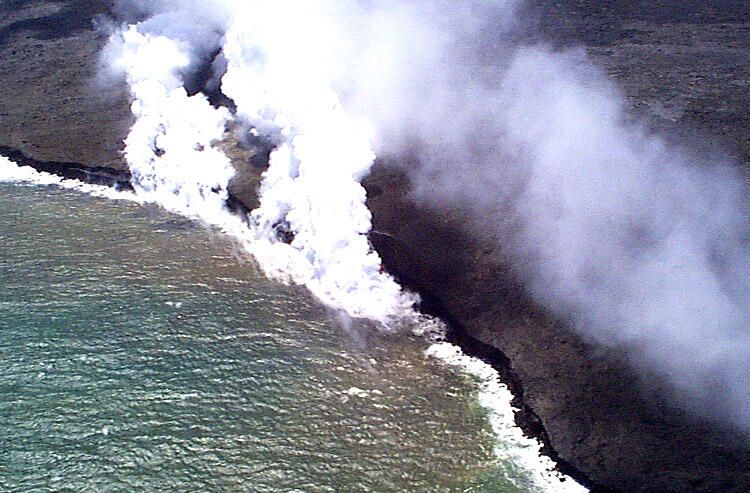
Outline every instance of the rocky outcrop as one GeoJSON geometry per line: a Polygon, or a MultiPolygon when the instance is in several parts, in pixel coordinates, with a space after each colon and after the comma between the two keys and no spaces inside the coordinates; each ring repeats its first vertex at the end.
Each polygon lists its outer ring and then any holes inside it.
{"type": "Polygon", "coordinates": [[[120,151],[123,147],[123,139],[132,123],[127,90],[123,80],[100,78],[100,53],[107,36],[94,30],[94,19],[109,12],[112,2],[91,1],[68,2],[48,1],[13,1],[0,3],[0,80],[3,86],[0,101],[0,145],[18,150],[30,158],[40,161],[75,162],[83,165],[125,169],[120,151]]]}
{"type": "Polygon", "coordinates": [[[432,210],[409,200],[407,177],[397,168],[381,163],[366,182],[369,192],[368,204],[374,219],[373,242],[390,272],[423,295],[455,324],[460,336],[473,338],[502,352],[504,357],[493,356],[506,381],[538,418],[544,433],[537,426],[536,418],[525,413],[518,417],[519,424],[546,441],[560,458],[599,487],[625,491],[745,491],[750,483],[750,451],[743,439],[684,413],[660,397],[662,393],[653,387],[647,392],[639,377],[615,351],[587,343],[530,300],[496,242],[465,226],[472,215],[462,210],[432,210]]]}
{"type": "MultiPolygon", "coordinates": [[[[585,342],[530,299],[498,245],[468,225],[470,215],[461,209],[433,210],[410,200],[408,178],[393,163],[379,162],[366,182],[375,230],[371,238],[390,272],[425,295],[431,307],[452,322],[456,339],[493,359],[518,397],[520,421],[530,432],[542,437],[573,473],[588,477],[598,488],[624,491],[750,491],[750,452],[747,442],[669,405],[654,386],[645,387],[617,352],[585,342]]],[[[750,162],[748,49],[750,45],[748,14],[740,2],[590,1],[568,0],[560,2],[531,2],[525,15],[544,37],[560,44],[582,43],[621,84],[635,111],[651,115],[655,125],[700,129],[699,139],[685,135],[694,142],[716,142],[746,163],[750,162]]],[[[0,12],[0,79],[4,83],[0,106],[0,152],[44,170],[90,180],[114,183],[127,179],[120,150],[132,120],[126,88],[120,80],[97,80],[99,53],[106,39],[93,28],[92,19],[110,10],[110,2],[84,1],[73,2],[28,0],[1,3],[0,12]]],[[[235,140],[223,144],[239,172],[230,189],[235,208],[252,208],[265,152],[235,140]]]]}

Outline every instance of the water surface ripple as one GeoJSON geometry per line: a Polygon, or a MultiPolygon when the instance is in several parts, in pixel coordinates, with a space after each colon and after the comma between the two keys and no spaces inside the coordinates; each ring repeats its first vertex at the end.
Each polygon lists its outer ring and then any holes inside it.
{"type": "Polygon", "coordinates": [[[425,342],[408,335],[385,335],[363,323],[347,326],[300,288],[268,281],[229,238],[152,206],[100,199],[53,187],[31,187],[0,183],[0,490],[7,491],[189,491],[519,491],[526,483],[523,471],[495,459],[493,435],[470,378],[424,356],[425,342]]]}

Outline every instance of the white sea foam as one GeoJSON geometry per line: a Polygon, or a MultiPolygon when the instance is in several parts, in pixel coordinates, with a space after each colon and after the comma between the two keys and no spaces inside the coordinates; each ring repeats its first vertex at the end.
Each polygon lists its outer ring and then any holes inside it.
{"type": "Polygon", "coordinates": [[[23,183],[35,185],[54,185],[62,188],[74,190],[94,196],[112,199],[127,200],[137,200],[136,195],[128,191],[121,191],[111,187],[103,185],[88,184],[75,179],[66,179],[53,174],[37,170],[29,166],[18,164],[4,156],[0,156],[0,182],[4,182],[23,183]]]}
{"type": "MultiPolygon", "coordinates": [[[[463,353],[460,348],[447,342],[439,342],[431,345],[426,351],[426,355],[436,358],[451,366],[455,367],[475,378],[479,386],[479,402],[488,412],[491,425],[497,440],[495,447],[495,454],[501,460],[521,466],[533,483],[536,491],[565,492],[584,492],[589,490],[573,480],[554,470],[555,464],[552,460],[539,454],[540,444],[537,440],[525,436],[520,428],[515,425],[513,408],[510,403],[513,397],[509,389],[499,381],[499,375],[489,364],[463,353]]],[[[525,487],[521,483],[518,487],[525,487]]]]}

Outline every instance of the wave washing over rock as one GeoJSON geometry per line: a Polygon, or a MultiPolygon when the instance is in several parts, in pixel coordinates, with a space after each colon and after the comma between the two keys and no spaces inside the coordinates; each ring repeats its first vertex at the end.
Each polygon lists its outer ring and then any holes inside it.
{"type": "Polygon", "coordinates": [[[20,165],[4,156],[0,156],[0,182],[4,182],[37,185],[54,185],[62,188],[74,190],[94,196],[111,199],[139,201],[139,198],[131,192],[118,190],[112,187],[101,185],[91,184],[72,179],[66,179],[51,173],[39,171],[30,166],[20,165]]]}

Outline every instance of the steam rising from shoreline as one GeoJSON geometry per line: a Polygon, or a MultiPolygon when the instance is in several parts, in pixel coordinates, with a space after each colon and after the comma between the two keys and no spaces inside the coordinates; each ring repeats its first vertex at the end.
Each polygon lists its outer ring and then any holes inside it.
{"type": "MultiPolygon", "coordinates": [[[[448,1],[311,2],[279,1],[175,1],[120,3],[120,13],[130,21],[143,21],[114,41],[112,53],[135,53],[136,46],[161,44],[168,53],[149,66],[146,51],[126,62],[128,75],[141,66],[147,79],[157,77],[162,97],[193,105],[191,114],[151,112],[143,94],[154,82],[131,82],[144,133],[129,136],[128,159],[139,169],[146,163],[216,163],[198,189],[184,184],[178,188],[223,200],[230,174],[228,163],[212,152],[211,141],[220,138],[229,114],[190,97],[183,87],[192,83],[196,68],[209,63],[214,71],[206,84],[218,87],[236,103],[237,116],[276,146],[261,191],[261,207],[251,215],[257,236],[285,254],[277,269],[290,269],[322,299],[357,316],[386,320],[411,302],[390,279],[378,272],[379,260],[365,239],[371,223],[359,180],[369,172],[375,153],[415,157],[419,164],[410,170],[414,198],[437,208],[464,208],[514,261],[535,300],[565,319],[583,335],[603,344],[626,348],[634,365],[668,379],[682,403],[716,419],[725,419],[750,432],[750,230],[745,186],[732,163],[719,160],[710,163],[650,132],[643,123],[631,119],[618,89],[579,50],[557,51],[543,45],[527,46],[506,35],[517,28],[515,1],[474,1],[457,5],[448,1]],[[290,246],[273,240],[273,231],[280,223],[295,235],[290,246]],[[175,150],[188,134],[194,154],[181,155],[175,150]],[[185,132],[172,130],[188,120],[185,132]]],[[[161,189],[182,180],[178,171],[161,189]]]]}
{"type": "Polygon", "coordinates": [[[371,218],[359,180],[368,173],[375,157],[369,142],[369,127],[364,120],[349,115],[341,104],[317,55],[333,48],[326,36],[325,15],[304,2],[248,3],[216,2],[214,13],[210,3],[140,5],[133,17],[151,14],[147,19],[113,35],[107,52],[112,64],[125,72],[134,100],[132,109],[137,120],[126,140],[125,156],[132,171],[134,190],[178,212],[194,216],[232,231],[270,274],[306,285],[322,301],[353,316],[374,319],[386,327],[407,314],[417,298],[403,291],[381,268],[381,261],[367,241],[371,218]],[[233,170],[229,159],[213,145],[223,137],[230,115],[225,108],[213,108],[202,94],[190,95],[186,88],[196,78],[194,72],[210,62],[219,70],[207,83],[216,84],[235,102],[236,118],[253,127],[253,135],[275,143],[259,194],[260,206],[248,218],[250,230],[239,224],[224,207],[233,170]],[[301,47],[291,33],[306,33],[310,41],[301,47]],[[289,18],[289,12],[305,13],[299,22],[289,18]],[[212,57],[219,46],[221,55],[212,57]],[[214,15],[201,15],[206,9],[214,15]]]}

